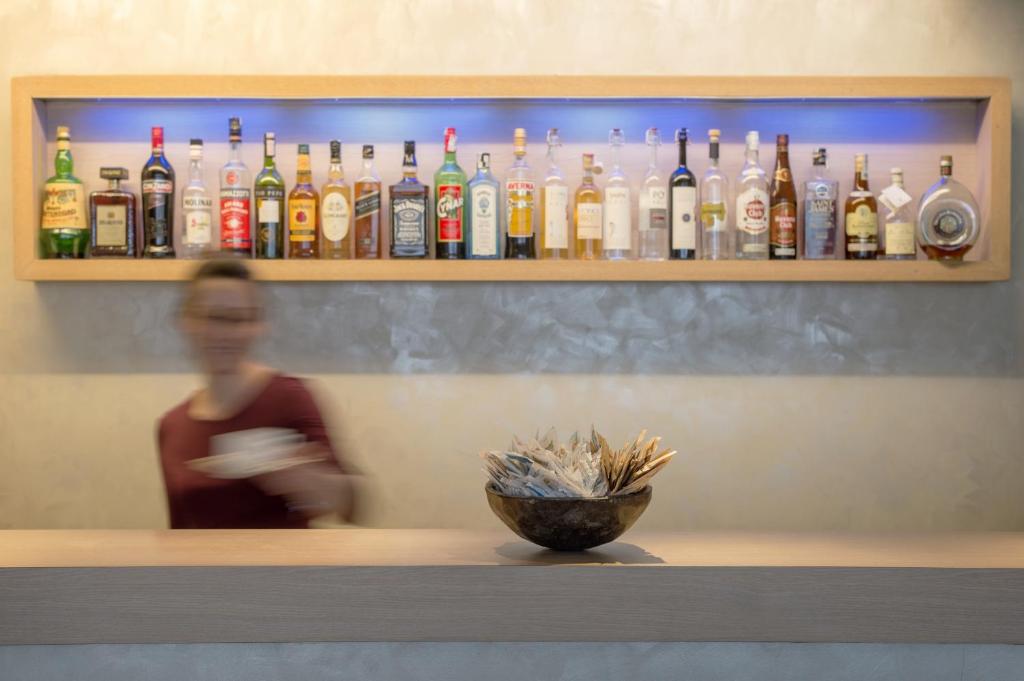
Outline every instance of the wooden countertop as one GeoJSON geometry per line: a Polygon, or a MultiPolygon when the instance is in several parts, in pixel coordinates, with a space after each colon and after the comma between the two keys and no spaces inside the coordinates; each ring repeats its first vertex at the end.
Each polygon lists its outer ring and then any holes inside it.
{"type": "Polygon", "coordinates": [[[536,548],[507,532],[353,529],[293,531],[0,531],[0,644],[43,643],[266,641],[782,641],[1024,643],[1024,533],[861,534],[857,533],[629,533],[619,542],[580,554],[561,554],[536,548]]]}

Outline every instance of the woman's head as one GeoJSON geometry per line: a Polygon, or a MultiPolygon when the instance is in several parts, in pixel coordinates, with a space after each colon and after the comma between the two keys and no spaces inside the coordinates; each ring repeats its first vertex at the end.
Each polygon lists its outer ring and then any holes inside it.
{"type": "Polygon", "coordinates": [[[245,262],[237,259],[218,258],[204,263],[196,270],[186,287],[179,314],[179,324],[202,370],[209,374],[235,373],[247,357],[252,345],[265,332],[265,310],[261,291],[245,262]]]}

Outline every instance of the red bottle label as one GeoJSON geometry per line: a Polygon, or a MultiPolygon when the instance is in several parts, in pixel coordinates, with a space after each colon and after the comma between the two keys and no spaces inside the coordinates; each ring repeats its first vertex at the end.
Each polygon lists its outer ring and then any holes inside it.
{"type": "Polygon", "coordinates": [[[437,200],[436,211],[438,222],[438,242],[463,242],[463,206],[464,202],[461,185],[440,185],[437,189],[437,200]]]}
{"type": "Polygon", "coordinates": [[[221,236],[221,248],[225,250],[239,250],[251,248],[250,208],[251,204],[249,191],[245,189],[224,189],[220,194],[221,236]]]}

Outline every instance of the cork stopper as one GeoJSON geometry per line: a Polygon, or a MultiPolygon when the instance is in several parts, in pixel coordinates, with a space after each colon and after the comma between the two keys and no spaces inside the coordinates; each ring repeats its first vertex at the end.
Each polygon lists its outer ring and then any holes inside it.
{"type": "Polygon", "coordinates": [[[718,129],[710,129],[708,131],[709,141],[713,143],[717,143],[720,141],[721,131],[718,129]]]}

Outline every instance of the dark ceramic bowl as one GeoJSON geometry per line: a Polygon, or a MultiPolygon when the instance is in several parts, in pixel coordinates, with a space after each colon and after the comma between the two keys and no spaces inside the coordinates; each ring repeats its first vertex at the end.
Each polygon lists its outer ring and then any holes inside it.
{"type": "Polygon", "coordinates": [[[550,549],[562,551],[581,551],[613,541],[631,527],[647,507],[651,498],[651,486],[629,495],[592,498],[548,497],[525,497],[507,496],[500,493],[489,482],[485,488],[490,508],[511,530],[524,539],[550,549]]]}

